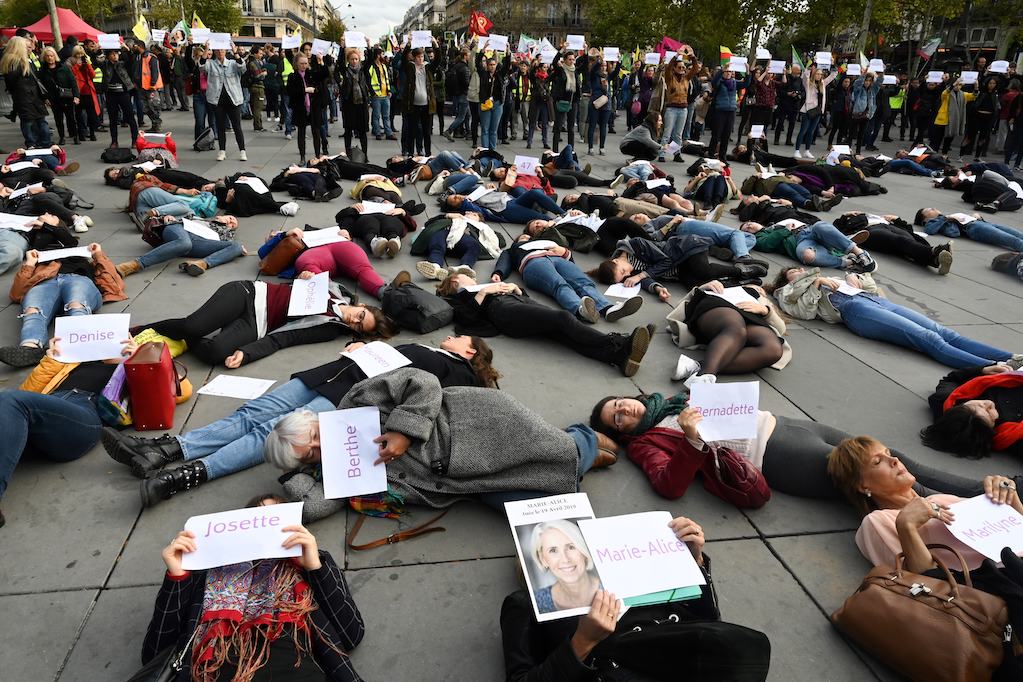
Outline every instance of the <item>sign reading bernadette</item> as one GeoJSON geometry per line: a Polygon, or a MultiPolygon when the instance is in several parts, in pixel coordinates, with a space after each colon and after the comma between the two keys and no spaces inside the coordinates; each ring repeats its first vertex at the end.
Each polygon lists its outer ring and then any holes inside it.
{"type": "Polygon", "coordinates": [[[380,436],[380,413],[378,407],[370,406],[319,413],[319,426],[324,493],[326,498],[338,499],[387,491],[386,469],[384,464],[373,464],[378,459],[379,447],[373,440],[380,436]]]}
{"type": "Polygon", "coordinates": [[[705,442],[732,439],[748,439],[756,437],[757,417],[759,401],[759,382],[729,382],[727,383],[697,383],[691,387],[689,405],[699,410],[703,417],[698,426],[699,433],[705,442]]]}
{"type": "Polygon", "coordinates": [[[950,505],[950,511],[955,515],[955,519],[949,526],[950,532],[963,543],[996,562],[1000,562],[1001,550],[1005,547],[1010,547],[1014,553],[1019,554],[1023,551],[1023,516],[1008,504],[994,504],[985,494],[950,505]]]}
{"type": "Polygon", "coordinates": [[[301,524],[302,502],[241,509],[190,517],[183,528],[194,533],[197,550],[183,555],[182,566],[185,570],[200,570],[258,559],[293,557],[300,556],[303,549],[299,546],[288,549],[283,548],[282,544],[289,534],[282,530],[287,527],[301,524]]]}

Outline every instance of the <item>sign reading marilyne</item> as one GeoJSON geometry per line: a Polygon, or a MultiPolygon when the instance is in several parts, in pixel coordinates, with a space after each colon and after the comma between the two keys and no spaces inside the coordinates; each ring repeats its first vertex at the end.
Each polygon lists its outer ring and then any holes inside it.
{"type": "Polygon", "coordinates": [[[55,322],[55,337],[59,338],[60,355],[56,358],[64,363],[83,362],[111,359],[120,357],[124,341],[130,338],[129,330],[130,314],[100,314],[96,315],[64,316],[58,317],[55,322]]]}
{"type": "Polygon", "coordinates": [[[292,557],[301,556],[302,549],[299,545],[287,550],[281,545],[290,534],[283,532],[283,528],[301,524],[303,502],[299,502],[241,509],[190,517],[183,528],[195,534],[196,551],[183,554],[182,567],[186,570],[200,570],[258,559],[292,557]]]}
{"type": "Polygon", "coordinates": [[[1000,554],[1003,547],[1010,547],[1014,553],[1019,554],[1023,551],[1023,516],[1008,504],[999,505],[994,503],[983,494],[951,505],[950,509],[955,516],[955,520],[950,524],[949,529],[955,537],[968,546],[997,562],[1001,561],[1000,554]]]}
{"type": "Polygon", "coordinates": [[[387,491],[386,469],[384,464],[374,465],[380,450],[374,439],[380,436],[380,414],[377,407],[371,406],[319,413],[319,421],[324,497],[336,499],[387,491]]]}
{"type": "Polygon", "coordinates": [[[756,437],[757,414],[759,402],[759,382],[730,382],[728,383],[696,383],[691,389],[689,405],[701,411],[703,418],[698,427],[699,433],[705,442],[730,439],[750,439],[756,437]]]}

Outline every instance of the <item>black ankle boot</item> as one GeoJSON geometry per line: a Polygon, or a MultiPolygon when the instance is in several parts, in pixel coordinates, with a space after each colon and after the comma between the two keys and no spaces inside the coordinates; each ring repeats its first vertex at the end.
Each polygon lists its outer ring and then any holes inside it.
{"type": "Polygon", "coordinates": [[[110,427],[104,427],[101,436],[101,443],[112,459],[130,467],[133,475],[139,478],[144,478],[169,463],[183,459],[183,452],[176,438],[167,434],[157,438],[149,438],[126,435],[110,427]]]}
{"type": "Polygon", "coordinates": [[[208,480],[208,473],[203,461],[196,460],[175,468],[162,471],[156,475],[140,482],[140,493],[143,506],[147,508],[151,507],[179,492],[186,491],[197,487],[208,480]]]}

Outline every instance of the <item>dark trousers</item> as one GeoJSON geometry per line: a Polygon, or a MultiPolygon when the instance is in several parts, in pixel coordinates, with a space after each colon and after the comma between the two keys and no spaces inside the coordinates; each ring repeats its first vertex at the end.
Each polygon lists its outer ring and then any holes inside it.
{"type": "Polygon", "coordinates": [[[219,148],[222,151],[226,150],[226,121],[230,119],[239,151],[245,150],[245,144],[244,133],[242,128],[239,107],[233,104],[225,89],[222,93],[215,110],[215,118],[217,129],[219,148]]]}
{"type": "Polygon", "coordinates": [[[417,153],[431,155],[431,117],[428,105],[411,105],[409,111],[403,113],[401,136],[402,153],[408,157],[417,153]]]}
{"type": "Polygon", "coordinates": [[[72,137],[77,137],[78,133],[75,110],[75,105],[72,99],[65,99],[55,98],[51,100],[51,105],[59,137],[62,141],[65,137],[65,120],[67,125],[66,132],[72,137]]]}
{"type": "Polygon", "coordinates": [[[775,122],[774,144],[778,145],[786,120],[788,123],[785,145],[791,145],[793,132],[798,111],[779,108],[777,118],[775,122]]]}
{"type": "Polygon", "coordinates": [[[710,153],[711,157],[715,156],[722,161],[726,161],[731,132],[734,126],[735,115],[735,111],[726,111],[716,110],[713,115],[713,119],[711,129],[710,153]]]}
{"type": "Polygon", "coordinates": [[[833,112],[831,129],[828,138],[828,143],[830,147],[837,136],[838,144],[847,143],[849,132],[849,126],[850,118],[848,112],[842,111],[840,112],[833,112]]]}
{"type": "Polygon", "coordinates": [[[80,97],[80,103],[76,106],[77,122],[80,139],[88,135],[94,138],[100,122],[99,116],[96,112],[95,104],[92,95],[82,94],[80,97]]]}
{"type": "Polygon", "coordinates": [[[121,92],[107,92],[106,97],[108,111],[110,118],[109,130],[112,144],[117,146],[119,129],[121,120],[127,121],[130,127],[131,139],[129,146],[137,139],[139,130],[133,111],[133,98],[131,93],[121,92]]]}
{"type": "Polygon", "coordinates": [[[353,237],[365,241],[367,245],[376,237],[381,237],[388,239],[396,237],[401,238],[403,231],[403,224],[399,217],[380,214],[370,214],[368,215],[360,215],[348,229],[353,237]]]}
{"type": "Polygon", "coordinates": [[[873,252],[885,253],[897,256],[914,263],[926,267],[931,265],[934,259],[934,254],[931,246],[925,239],[909,233],[901,228],[882,225],[877,225],[867,228],[870,235],[866,241],[861,244],[863,248],[873,252]]]}
{"type": "Polygon", "coordinates": [[[504,334],[517,338],[542,337],[571,349],[584,356],[609,364],[616,364],[621,360],[627,337],[620,335],[604,334],[593,327],[580,322],[573,314],[563,310],[556,310],[542,304],[515,302],[508,300],[499,306],[493,306],[494,312],[490,314],[491,322],[504,334]]]}
{"type": "Polygon", "coordinates": [[[481,247],[479,241],[468,234],[464,234],[452,248],[448,249],[446,242],[448,234],[447,230],[439,230],[431,236],[428,243],[427,260],[438,265],[444,265],[446,253],[459,260],[459,264],[473,267],[477,261],[481,247]]]}
{"type": "Polygon", "coordinates": [[[558,111],[555,104],[555,120],[553,132],[553,149],[557,150],[561,148],[561,126],[567,126],[567,142],[574,147],[574,125],[571,124],[576,120],[577,114],[578,103],[573,101],[571,110],[567,112],[558,111]]]}
{"type": "Polygon", "coordinates": [[[223,285],[201,306],[187,317],[163,320],[147,326],[170,338],[186,340],[190,351],[203,361],[213,365],[219,364],[241,347],[258,340],[254,304],[254,294],[251,283],[235,281],[223,285]],[[218,331],[210,338],[205,337],[218,331]]]}

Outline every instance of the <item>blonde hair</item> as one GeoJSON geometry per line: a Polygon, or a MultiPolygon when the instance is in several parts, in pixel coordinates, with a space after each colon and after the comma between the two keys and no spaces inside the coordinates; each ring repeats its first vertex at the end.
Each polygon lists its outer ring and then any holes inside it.
{"type": "Polygon", "coordinates": [[[530,554],[540,570],[544,570],[546,566],[541,556],[542,546],[542,535],[549,530],[558,530],[568,537],[575,545],[577,550],[586,558],[586,572],[593,569],[593,561],[578,526],[570,521],[558,519],[539,523],[532,530],[530,536],[530,554]]]}
{"type": "Polygon", "coordinates": [[[86,55],[85,50],[83,46],[79,44],[74,47],[72,53],[71,57],[82,57],[86,55]]]}
{"type": "Polygon", "coordinates": [[[45,63],[45,59],[47,55],[52,53],[54,57],[54,63],[59,65],[60,61],[59,55],[56,50],[51,46],[45,46],[42,50],[40,54],[40,61],[45,63]]]}
{"type": "Polygon", "coordinates": [[[30,53],[28,41],[21,37],[15,36],[10,39],[0,61],[0,73],[7,74],[19,72],[23,75],[28,75],[30,71],[30,53]]]}
{"type": "Polygon", "coordinates": [[[836,488],[843,493],[856,510],[864,517],[872,511],[874,507],[869,497],[861,491],[860,486],[862,469],[870,462],[871,450],[884,445],[875,438],[868,436],[858,436],[844,439],[828,454],[827,472],[836,488]]]}

